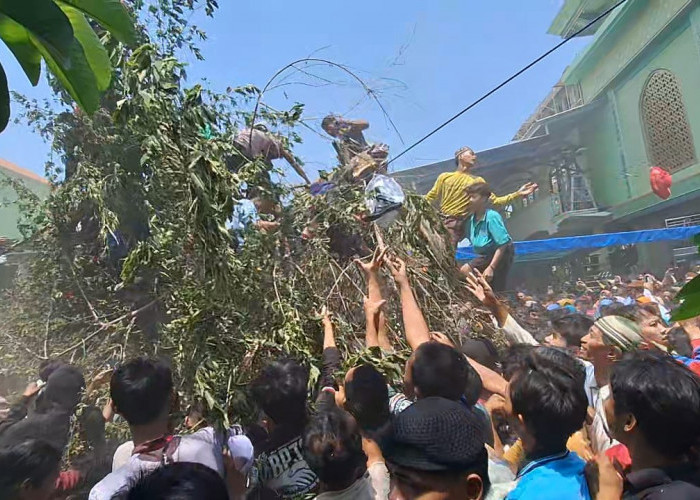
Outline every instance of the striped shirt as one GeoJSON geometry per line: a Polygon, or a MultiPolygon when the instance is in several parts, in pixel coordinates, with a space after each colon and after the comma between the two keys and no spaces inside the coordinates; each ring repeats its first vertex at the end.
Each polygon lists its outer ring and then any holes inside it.
{"type": "MultiPolygon", "coordinates": [[[[431,203],[439,199],[440,201],[440,210],[444,215],[461,217],[468,214],[470,201],[466,191],[469,186],[478,183],[485,183],[485,180],[481,177],[458,171],[440,174],[433,188],[427,193],[426,198],[431,203]]],[[[518,192],[499,197],[492,194],[490,200],[493,205],[505,205],[519,198],[518,192]]]]}

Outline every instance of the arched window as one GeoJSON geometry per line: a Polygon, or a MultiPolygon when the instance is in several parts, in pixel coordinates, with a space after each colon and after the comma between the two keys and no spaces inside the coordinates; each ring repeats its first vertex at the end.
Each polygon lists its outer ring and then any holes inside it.
{"type": "Polygon", "coordinates": [[[650,77],[642,94],[641,107],[643,123],[645,131],[648,157],[651,165],[662,167],[672,172],[694,164],[696,160],[696,154],[693,140],[680,87],[675,75],[667,70],[656,70],[650,77]]]}

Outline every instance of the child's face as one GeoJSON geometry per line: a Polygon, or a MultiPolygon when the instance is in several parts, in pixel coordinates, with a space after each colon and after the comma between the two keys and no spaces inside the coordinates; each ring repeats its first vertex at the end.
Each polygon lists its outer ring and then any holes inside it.
{"type": "Polygon", "coordinates": [[[473,211],[477,211],[482,210],[486,206],[487,198],[479,194],[473,193],[469,195],[470,201],[471,206],[473,211]]]}

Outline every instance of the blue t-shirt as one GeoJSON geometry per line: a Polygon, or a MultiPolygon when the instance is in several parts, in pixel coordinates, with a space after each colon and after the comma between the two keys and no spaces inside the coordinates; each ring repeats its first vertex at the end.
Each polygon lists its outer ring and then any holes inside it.
{"type": "Polygon", "coordinates": [[[490,209],[486,209],[484,216],[480,220],[476,220],[476,216],[472,215],[467,221],[467,234],[476,254],[487,254],[510,242],[511,238],[505,226],[502,216],[497,211],[490,209]]]}
{"type": "Polygon", "coordinates": [[[251,225],[259,221],[259,218],[257,210],[253,202],[247,199],[240,199],[234,206],[232,215],[226,227],[231,230],[237,239],[240,246],[244,245],[244,240],[243,235],[246,229],[251,225]]]}
{"type": "Polygon", "coordinates": [[[528,463],[517,476],[518,486],[507,495],[506,500],[590,500],[591,497],[584,473],[585,462],[575,453],[567,451],[559,454],[546,457],[528,463]]]}

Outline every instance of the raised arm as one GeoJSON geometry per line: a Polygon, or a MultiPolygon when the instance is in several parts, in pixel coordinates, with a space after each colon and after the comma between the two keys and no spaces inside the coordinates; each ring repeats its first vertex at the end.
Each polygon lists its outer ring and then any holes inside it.
{"type": "Polygon", "coordinates": [[[466,275],[466,280],[467,288],[482,304],[488,308],[491,313],[496,319],[500,327],[503,327],[508,317],[509,313],[508,307],[496,297],[490,285],[477,269],[472,269],[472,272],[466,275]]]}
{"type": "Polygon", "coordinates": [[[491,287],[478,270],[474,269],[472,273],[466,277],[467,281],[467,287],[471,293],[487,307],[496,319],[499,327],[501,327],[506,338],[511,345],[521,343],[532,345],[539,345],[539,342],[513,318],[510,314],[507,306],[496,297],[491,287]]]}
{"type": "Polygon", "coordinates": [[[349,120],[343,119],[343,123],[355,130],[359,131],[363,131],[369,128],[369,121],[360,119],[353,120],[349,120]]]}
{"type": "Polygon", "coordinates": [[[321,319],[323,327],[324,332],[323,347],[324,350],[328,348],[336,348],[336,345],[333,325],[330,313],[325,305],[321,311],[321,319]]]}
{"type": "Polygon", "coordinates": [[[379,279],[379,271],[384,261],[386,252],[386,247],[381,246],[376,249],[370,263],[365,263],[358,259],[354,261],[363,272],[367,281],[368,291],[368,295],[365,300],[365,306],[367,325],[367,347],[377,346],[389,351],[394,348],[389,341],[386,332],[386,319],[383,311],[381,307],[385,302],[382,297],[380,280],[379,279]],[[376,313],[370,314],[367,309],[369,305],[373,310],[376,309],[376,313]],[[372,345],[369,344],[371,339],[372,345]]]}
{"type": "Polygon", "coordinates": [[[494,194],[491,195],[490,200],[491,203],[496,206],[503,206],[508,204],[517,199],[526,197],[533,193],[539,186],[535,183],[530,182],[522,186],[518,191],[502,196],[497,196],[494,194]]]}
{"type": "Polygon", "coordinates": [[[283,147],[281,153],[283,157],[292,167],[299,176],[302,177],[307,184],[311,184],[311,182],[307,175],[303,169],[296,160],[290,151],[283,147]]]}
{"type": "MultiPolygon", "coordinates": [[[[508,382],[499,374],[465,355],[465,358],[475,370],[482,380],[483,389],[493,394],[497,394],[505,397],[508,382]]],[[[456,349],[454,342],[447,336],[440,332],[430,332],[430,339],[449,346],[456,349]]]]}
{"type": "Polygon", "coordinates": [[[368,348],[380,346],[378,331],[379,318],[381,313],[381,309],[386,302],[384,299],[378,302],[374,302],[366,296],[364,299],[364,304],[366,323],[366,345],[368,348]]]}
{"type": "Polygon", "coordinates": [[[402,313],[406,338],[412,350],[416,350],[422,343],[430,341],[430,332],[428,326],[416,300],[407,275],[406,266],[405,262],[397,257],[386,261],[391,271],[399,290],[402,307],[402,313]]]}

